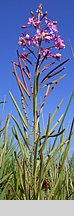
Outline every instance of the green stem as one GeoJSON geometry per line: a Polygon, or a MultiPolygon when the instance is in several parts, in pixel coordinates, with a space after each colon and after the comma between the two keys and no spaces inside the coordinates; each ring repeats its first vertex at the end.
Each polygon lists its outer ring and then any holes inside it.
{"type": "Polygon", "coordinates": [[[37,104],[37,91],[36,80],[36,76],[35,74],[34,81],[34,87],[33,100],[33,109],[34,123],[34,164],[33,169],[34,183],[34,198],[36,195],[36,161],[37,151],[36,138],[36,126],[37,118],[36,114],[37,104]]]}

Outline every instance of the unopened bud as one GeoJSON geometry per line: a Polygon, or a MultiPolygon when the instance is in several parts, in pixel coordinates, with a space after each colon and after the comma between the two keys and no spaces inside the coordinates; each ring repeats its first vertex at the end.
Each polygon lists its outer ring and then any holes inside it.
{"type": "Polygon", "coordinates": [[[22,26],[20,27],[22,28],[28,28],[28,26],[24,25],[22,26]]]}
{"type": "Polygon", "coordinates": [[[42,10],[42,4],[39,4],[39,5],[38,9],[41,10],[42,10]]]}
{"type": "Polygon", "coordinates": [[[43,15],[43,17],[46,17],[47,13],[47,10],[43,15]]]}
{"type": "Polygon", "coordinates": [[[34,14],[32,10],[31,12],[30,12],[33,17],[34,17],[34,14]]]}

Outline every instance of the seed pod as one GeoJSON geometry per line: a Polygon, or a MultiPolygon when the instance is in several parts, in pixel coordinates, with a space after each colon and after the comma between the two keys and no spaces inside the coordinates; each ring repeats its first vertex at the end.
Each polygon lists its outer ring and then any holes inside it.
{"type": "Polygon", "coordinates": [[[42,185],[42,189],[45,191],[48,189],[50,189],[50,186],[49,182],[47,178],[45,178],[42,185]]]}

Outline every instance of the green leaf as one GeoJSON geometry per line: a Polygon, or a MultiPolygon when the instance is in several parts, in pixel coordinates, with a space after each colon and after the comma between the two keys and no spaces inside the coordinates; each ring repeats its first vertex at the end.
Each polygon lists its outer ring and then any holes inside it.
{"type": "Polygon", "coordinates": [[[7,188],[9,183],[12,176],[11,174],[10,176],[7,183],[5,184],[4,188],[0,194],[0,200],[4,200],[5,198],[7,188]]]}
{"type": "Polygon", "coordinates": [[[4,200],[5,194],[6,196],[6,191],[8,184],[8,182],[7,182],[4,188],[0,194],[0,200],[4,200]]]}
{"type": "Polygon", "coordinates": [[[61,100],[61,101],[56,108],[54,112],[50,118],[50,123],[51,123],[56,114],[63,102],[63,100],[61,100]]]}
{"type": "Polygon", "coordinates": [[[37,98],[36,99],[37,95],[37,77],[35,75],[34,80],[34,84],[33,97],[33,116],[35,116],[36,110],[37,98]]]}
{"type": "Polygon", "coordinates": [[[0,133],[2,133],[4,131],[5,127],[5,125],[1,130],[0,128],[0,133]]]}
{"type": "Polygon", "coordinates": [[[17,103],[14,98],[11,92],[9,91],[10,96],[17,110],[23,125],[24,125],[25,128],[28,128],[23,116],[21,112],[19,107],[18,107],[17,103]]]}
{"type": "Polygon", "coordinates": [[[23,139],[25,143],[25,144],[28,148],[29,149],[30,149],[29,145],[27,141],[27,139],[21,128],[19,124],[14,116],[11,116],[16,124],[23,139]]]}
{"type": "Polygon", "coordinates": [[[11,172],[7,174],[0,180],[0,184],[7,180],[10,176],[12,173],[13,172],[11,172]]]}
{"type": "Polygon", "coordinates": [[[50,121],[50,114],[49,116],[47,126],[46,131],[45,138],[42,144],[41,143],[40,149],[43,150],[45,146],[46,142],[48,138],[49,131],[50,121]]]}
{"type": "Polygon", "coordinates": [[[46,165],[44,166],[42,175],[42,179],[41,186],[43,182],[43,180],[44,178],[48,170],[49,170],[50,164],[51,162],[53,164],[54,159],[60,149],[64,144],[65,146],[65,143],[61,142],[63,143],[58,143],[58,145],[51,150],[48,155],[45,159],[46,165]],[[51,155],[51,159],[50,161],[50,157],[51,155]]]}
{"type": "Polygon", "coordinates": [[[17,152],[14,152],[16,161],[17,161],[18,166],[22,173],[23,173],[23,168],[21,164],[21,162],[17,154],[15,153],[17,152]]]}
{"type": "MultiPolygon", "coordinates": [[[[60,125],[58,131],[59,133],[60,131],[60,130],[64,122],[66,116],[71,103],[72,99],[74,95],[74,91],[73,90],[71,97],[70,98],[67,106],[64,114],[60,125]]],[[[52,148],[53,149],[57,140],[58,137],[56,137],[53,143],[52,148]]]]}
{"type": "Polygon", "coordinates": [[[60,172],[59,177],[54,187],[51,192],[50,196],[50,200],[54,194],[54,198],[56,193],[57,195],[58,189],[59,184],[61,184],[62,180],[63,170],[63,166],[67,157],[70,144],[71,136],[72,138],[72,133],[74,122],[74,117],[73,119],[70,131],[69,136],[68,142],[67,142],[66,146],[62,159],[62,163],[60,172]]]}
{"type": "Polygon", "coordinates": [[[17,131],[15,127],[13,127],[12,130],[13,133],[18,142],[19,145],[22,153],[22,154],[23,159],[25,155],[26,157],[26,151],[24,146],[21,141],[17,131]]]}
{"type": "MultiPolygon", "coordinates": [[[[53,126],[51,130],[49,131],[48,132],[47,138],[52,137],[58,136],[57,137],[64,131],[60,131],[62,132],[55,134],[51,134],[53,133],[55,128],[59,123],[61,120],[63,116],[62,114],[59,119],[57,121],[53,126]]],[[[46,135],[45,135],[41,137],[40,140],[44,138],[45,138],[46,135]]],[[[46,132],[45,131],[45,133],[46,133],[46,132]]]]}
{"type": "MultiPolygon", "coordinates": [[[[50,133],[52,134],[48,135],[48,137],[46,138],[52,137],[56,137],[62,134],[65,130],[64,128],[63,130],[58,133],[54,134],[50,133]]],[[[44,136],[40,137],[40,140],[45,138],[45,134],[44,136]]],[[[54,132],[54,131],[53,130],[53,132],[54,132]]]]}

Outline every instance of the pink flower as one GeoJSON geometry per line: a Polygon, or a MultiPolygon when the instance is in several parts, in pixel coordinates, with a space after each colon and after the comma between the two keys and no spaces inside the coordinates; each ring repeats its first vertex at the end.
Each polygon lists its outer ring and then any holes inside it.
{"type": "Polygon", "coordinates": [[[21,46],[25,46],[26,45],[26,41],[25,38],[21,37],[19,37],[18,45],[19,44],[21,46]]]}
{"type": "Polygon", "coordinates": [[[34,46],[38,46],[38,41],[36,37],[36,36],[35,34],[32,38],[32,43],[34,46]]]}
{"type": "Polygon", "coordinates": [[[30,40],[28,40],[27,45],[30,46],[32,45],[32,41],[30,40]]]}
{"type": "Polygon", "coordinates": [[[45,37],[46,42],[50,42],[51,38],[49,33],[47,33],[46,32],[45,37]]]}
{"type": "MultiPolygon", "coordinates": [[[[26,46],[28,48],[30,46],[32,46],[32,48],[37,47],[39,51],[40,49],[40,54],[41,58],[43,57],[47,58],[50,57],[54,58],[60,61],[61,55],[62,54],[54,52],[56,53],[52,52],[56,49],[54,48],[61,49],[66,48],[64,42],[60,37],[58,34],[57,21],[53,21],[48,19],[47,17],[47,13],[46,11],[43,15],[42,11],[42,7],[41,5],[39,9],[38,7],[37,14],[38,12],[37,18],[31,10],[31,13],[32,17],[28,19],[28,25],[23,25],[22,28],[25,29],[31,27],[29,26],[33,26],[36,31],[34,35],[32,36],[31,36],[27,33],[26,32],[22,33],[22,37],[19,38],[18,44],[21,46],[26,46]],[[45,42],[49,43],[49,46],[46,45],[46,49],[45,46],[45,42]],[[44,49],[42,46],[44,43],[44,49]],[[44,20],[44,24],[43,22],[44,20]]],[[[21,55],[25,58],[27,54],[25,53],[24,53],[21,55]]]]}
{"type": "Polygon", "coordinates": [[[26,34],[25,37],[26,41],[27,40],[31,39],[30,35],[28,34],[26,34]]]}
{"type": "Polygon", "coordinates": [[[57,59],[55,60],[60,60],[61,56],[61,54],[59,53],[57,53],[52,56],[55,58],[57,59]]]}
{"type": "Polygon", "coordinates": [[[35,17],[30,18],[28,20],[28,24],[34,25],[35,19],[35,17]]]}
{"type": "Polygon", "coordinates": [[[41,22],[42,21],[39,21],[34,17],[30,18],[29,17],[28,24],[32,25],[36,28],[39,28],[39,26],[41,22]]]}
{"type": "Polygon", "coordinates": [[[25,40],[27,45],[29,46],[32,45],[32,38],[28,33],[27,35],[25,31],[22,35],[23,35],[24,40],[25,40]]]}
{"type": "Polygon", "coordinates": [[[21,58],[27,58],[28,54],[29,53],[26,52],[22,53],[21,58]]]}
{"type": "Polygon", "coordinates": [[[28,33],[27,35],[25,31],[24,33],[22,33],[23,36],[25,40],[31,40],[31,37],[28,33]]]}
{"type": "Polygon", "coordinates": [[[46,31],[48,30],[43,30],[37,29],[37,31],[36,38],[39,39],[43,40],[44,39],[48,41],[50,41],[50,34],[46,31]]]}
{"type": "Polygon", "coordinates": [[[46,54],[47,56],[48,57],[52,57],[52,54],[50,50],[48,49],[50,48],[44,48],[46,49],[41,48],[40,50],[40,54],[41,58],[45,57],[46,54]]]}
{"type": "Polygon", "coordinates": [[[57,25],[56,27],[57,21],[55,21],[47,20],[46,18],[45,23],[46,21],[46,25],[50,30],[52,32],[58,32],[57,25]]]}
{"type": "Polygon", "coordinates": [[[54,39],[55,47],[59,49],[65,48],[65,46],[64,41],[59,37],[61,36],[56,35],[54,39]]]}

